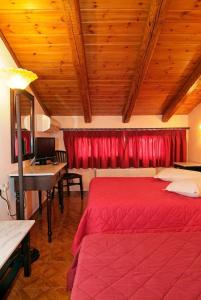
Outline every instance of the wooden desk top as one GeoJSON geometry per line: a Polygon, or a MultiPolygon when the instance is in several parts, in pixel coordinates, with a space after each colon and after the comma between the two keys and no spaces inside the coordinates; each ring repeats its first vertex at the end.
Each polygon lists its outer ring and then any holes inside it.
{"type": "Polygon", "coordinates": [[[4,265],[11,255],[21,242],[26,235],[30,230],[36,221],[32,220],[8,220],[6,221],[0,221],[0,269],[1,269],[3,265],[4,265]]]}
{"type": "MultiPolygon", "coordinates": [[[[56,164],[38,165],[28,166],[23,169],[23,176],[49,176],[54,175],[56,174],[66,166],[66,163],[58,163],[60,164],[56,164]]],[[[14,177],[18,176],[18,171],[15,171],[9,174],[10,177],[14,177]]]]}
{"type": "Polygon", "coordinates": [[[201,166],[201,163],[195,162],[174,162],[174,165],[178,165],[184,167],[194,167],[199,166],[197,167],[201,166]]]}

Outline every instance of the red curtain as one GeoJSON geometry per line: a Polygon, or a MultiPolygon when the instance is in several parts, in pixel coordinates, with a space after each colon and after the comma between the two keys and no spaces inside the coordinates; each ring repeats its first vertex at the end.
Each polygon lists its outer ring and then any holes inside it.
{"type": "MultiPolygon", "coordinates": [[[[23,154],[27,154],[31,153],[31,135],[30,131],[28,131],[22,130],[22,150],[23,154]]],[[[18,147],[17,132],[15,134],[15,155],[18,156],[18,147]]]]}
{"type": "Polygon", "coordinates": [[[174,161],[186,161],[186,130],[182,129],[182,130],[112,130],[104,130],[94,131],[86,130],[64,131],[64,141],[66,149],[68,152],[69,168],[118,168],[141,167],[157,167],[161,166],[166,167],[172,166],[174,161]]]}

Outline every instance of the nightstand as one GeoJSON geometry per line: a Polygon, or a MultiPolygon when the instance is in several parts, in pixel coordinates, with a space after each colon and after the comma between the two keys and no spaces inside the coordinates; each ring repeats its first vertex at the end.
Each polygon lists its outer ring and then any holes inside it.
{"type": "Polygon", "coordinates": [[[174,165],[175,168],[185,169],[188,170],[197,171],[201,172],[201,163],[195,162],[175,162],[174,165]]]}

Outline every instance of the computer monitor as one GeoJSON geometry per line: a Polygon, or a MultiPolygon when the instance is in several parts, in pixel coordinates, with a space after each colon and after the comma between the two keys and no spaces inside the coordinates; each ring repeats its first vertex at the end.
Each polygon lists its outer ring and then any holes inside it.
{"type": "Polygon", "coordinates": [[[52,162],[55,158],[55,138],[43,137],[38,137],[36,138],[35,139],[35,160],[41,163],[45,163],[48,160],[52,160],[52,162]]]}

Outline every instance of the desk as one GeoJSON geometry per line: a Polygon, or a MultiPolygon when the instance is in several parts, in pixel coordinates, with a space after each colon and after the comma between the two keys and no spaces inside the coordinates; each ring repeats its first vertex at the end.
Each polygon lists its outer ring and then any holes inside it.
{"type": "MultiPolygon", "coordinates": [[[[52,195],[51,191],[57,182],[58,183],[59,193],[59,204],[63,213],[63,188],[62,177],[65,170],[66,163],[60,163],[55,165],[51,164],[45,165],[37,165],[25,167],[23,171],[24,191],[33,191],[35,190],[40,191],[39,196],[40,196],[41,191],[47,191],[47,211],[48,233],[48,242],[51,242],[52,238],[51,221],[51,205],[52,195]]],[[[19,202],[19,191],[18,172],[14,172],[8,175],[14,179],[14,184],[16,195],[16,209],[17,217],[19,220],[19,213],[20,209],[19,202]]]]}
{"type": "Polygon", "coordinates": [[[201,171],[201,163],[195,162],[175,162],[174,165],[175,168],[185,169],[188,170],[197,171],[201,171]]]}

